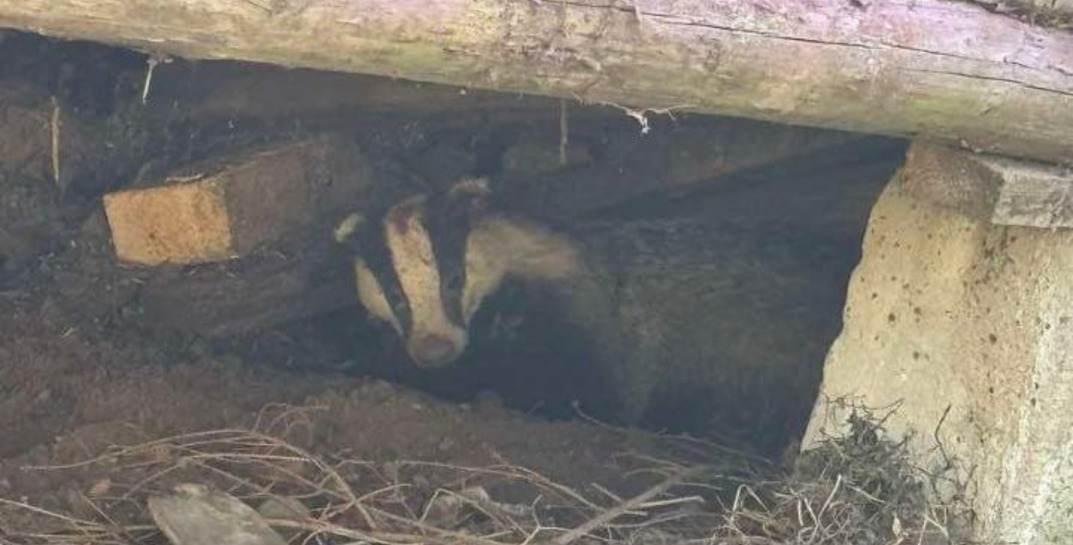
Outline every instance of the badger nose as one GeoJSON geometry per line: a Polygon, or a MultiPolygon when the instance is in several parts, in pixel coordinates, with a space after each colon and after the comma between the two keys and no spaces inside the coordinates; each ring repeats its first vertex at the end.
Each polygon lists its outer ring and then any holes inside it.
{"type": "Polygon", "coordinates": [[[414,350],[412,355],[420,364],[434,366],[442,365],[448,363],[456,356],[456,352],[454,344],[444,337],[433,335],[428,335],[419,339],[415,345],[414,350]]]}

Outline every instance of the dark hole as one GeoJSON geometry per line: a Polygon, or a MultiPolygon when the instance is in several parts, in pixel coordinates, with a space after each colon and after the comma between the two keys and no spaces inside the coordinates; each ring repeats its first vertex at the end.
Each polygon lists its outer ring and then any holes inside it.
{"type": "MultiPolygon", "coordinates": [[[[345,372],[403,383],[450,401],[465,402],[491,390],[509,407],[548,419],[573,419],[580,413],[613,421],[615,404],[607,377],[588,364],[595,341],[567,320],[542,287],[510,283],[488,300],[472,323],[470,350],[455,366],[425,371],[408,363],[391,328],[370,323],[365,313],[354,305],[233,336],[186,338],[191,323],[166,324],[159,317],[200,303],[177,295],[152,309],[146,292],[164,281],[225,271],[218,286],[242,286],[243,275],[259,266],[281,275],[286,263],[308,259],[343,264],[315,251],[336,216],[312,219],[320,239],[301,231],[306,243],[256,249],[256,259],[155,270],[118,270],[99,207],[101,196],[112,189],[157,181],[186,167],[272,142],[323,133],[342,134],[366,152],[371,175],[384,182],[371,198],[378,205],[424,189],[441,188],[461,175],[489,175],[503,182],[501,197],[552,223],[568,225],[599,220],[610,226],[652,224],[635,232],[646,244],[605,252],[625,262],[644,252],[680,248],[678,258],[689,259],[692,247],[679,242],[684,231],[654,226],[689,218],[720,225],[723,240],[755,239],[754,252],[734,255],[744,271],[761,270],[765,259],[816,255],[820,264],[799,272],[828,278],[838,295],[799,290],[793,303],[771,298],[770,306],[753,305],[753,294],[779,284],[759,282],[760,274],[728,274],[723,285],[696,288],[698,302],[726,289],[723,305],[695,305],[651,333],[651,354],[689,354],[691,347],[658,341],[708,318],[731,330],[741,308],[761,308],[789,328],[815,332],[804,339],[819,347],[800,351],[800,363],[791,369],[727,378],[718,396],[699,385],[655,386],[653,404],[639,422],[648,429],[725,436],[772,455],[801,435],[816,395],[826,348],[839,332],[848,277],[857,260],[870,207],[904,155],[905,142],[875,137],[848,139],[828,148],[789,153],[780,160],[763,159],[731,173],[725,165],[771,146],[760,138],[708,163],[701,162],[722,139],[738,130],[772,131],[777,126],[695,115],[653,116],[649,133],[642,134],[635,120],[616,111],[572,105],[566,163],[561,163],[558,105],[528,118],[482,112],[444,118],[404,111],[388,114],[342,111],[328,100],[309,115],[296,115],[279,105],[253,103],[239,93],[217,108],[230,113],[205,121],[183,109],[214,96],[213,78],[252,74],[265,68],[237,63],[192,63],[180,60],[156,66],[147,104],[140,104],[146,78],[145,55],[81,42],[56,42],[16,33],[3,34],[0,80],[14,78],[37,85],[45,97],[56,96],[74,127],[75,115],[96,116],[109,121],[76,158],[92,158],[92,165],[65,164],[71,177],[61,193],[51,182],[35,185],[44,195],[19,218],[2,209],[0,229],[17,220],[38,221],[50,245],[64,248],[37,261],[26,275],[35,290],[51,281],[47,309],[64,328],[99,332],[117,347],[137,344],[126,337],[149,333],[156,363],[183,362],[207,350],[215,358],[235,354],[247,367],[278,367],[297,374],[345,372]],[[691,183],[618,194],[623,189],[677,177],[691,183]],[[619,195],[612,203],[585,208],[609,194],[619,195]],[[268,116],[261,108],[282,108],[268,116]]],[[[654,257],[646,270],[614,279],[621,292],[630,281],[660,282],[663,263],[654,257]]],[[[255,321],[286,307],[264,283],[264,308],[246,318],[255,321]]],[[[253,211],[235,225],[268,221],[253,211]]],[[[461,291],[461,277],[449,277],[448,290],[461,291]]],[[[664,300],[646,300],[642,307],[655,311],[664,300]]],[[[758,351],[754,369],[770,365],[758,351]]],[[[324,178],[322,186],[341,186],[340,180],[324,178]]],[[[225,310],[208,315],[224,321],[225,310]]]]}

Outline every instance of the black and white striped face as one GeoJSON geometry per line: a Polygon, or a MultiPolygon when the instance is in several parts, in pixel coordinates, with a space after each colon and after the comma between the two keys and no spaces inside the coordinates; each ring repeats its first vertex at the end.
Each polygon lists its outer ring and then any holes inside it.
{"type": "Polygon", "coordinates": [[[336,230],[336,239],[349,245],[353,252],[358,298],[371,315],[392,325],[402,339],[411,358],[417,365],[430,367],[446,365],[456,360],[467,349],[469,322],[486,297],[496,291],[506,275],[549,278],[565,275],[576,267],[577,258],[573,247],[564,240],[537,226],[486,212],[488,192],[487,182],[482,179],[465,179],[443,194],[416,196],[394,205],[380,219],[368,221],[358,215],[349,216],[336,230]]]}
{"type": "Polygon", "coordinates": [[[416,196],[395,205],[372,225],[358,225],[364,221],[353,215],[337,229],[336,238],[342,241],[352,237],[358,297],[367,310],[375,317],[391,324],[404,341],[408,354],[420,366],[439,366],[455,361],[465,349],[468,340],[467,327],[481,299],[473,293],[474,282],[467,283],[466,257],[469,234],[474,224],[479,223],[487,187],[483,180],[465,180],[446,194],[416,196]]]}

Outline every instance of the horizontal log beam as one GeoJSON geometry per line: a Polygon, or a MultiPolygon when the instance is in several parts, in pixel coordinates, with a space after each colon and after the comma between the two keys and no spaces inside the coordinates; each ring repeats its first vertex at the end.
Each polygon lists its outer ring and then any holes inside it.
{"type": "Polygon", "coordinates": [[[897,136],[928,136],[973,149],[1054,162],[1073,162],[1073,33],[1043,28],[971,4],[942,0],[852,2],[701,0],[640,0],[624,3],[594,0],[23,0],[0,3],[0,25],[59,37],[89,39],[191,58],[225,58],[380,75],[479,88],[568,97],[627,106],[635,113],[684,110],[897,136]]]}

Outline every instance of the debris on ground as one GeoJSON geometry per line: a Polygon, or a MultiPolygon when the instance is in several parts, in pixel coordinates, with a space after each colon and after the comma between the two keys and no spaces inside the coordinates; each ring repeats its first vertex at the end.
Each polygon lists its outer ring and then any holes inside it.
{"type": "MultiPolygon", "coordinates": [[[[559,482],[533,470],[506,462],[478,467],[402,458],[385,462],[353,458],[342,452],[314,452],[291,441],[319,433],[310,427],[316,408],[276,407],[265,411],[253,428],[207,430],[106,449],[95,457],[63,466],[24,468],[32,472],[61,472],[92,468],[102,473],[96,485],[76,494],[86,507],[79,512],[45,509],[20,500],[0,498],[0,542],[6,545],[78,543],[152,543],[162,532],[176,545],[208,543],[202,536],[211,527],[221,545],[251,542],[226,539],[238,522],[270,544],[282,533],[297,543],[344,542],[398,545],[409,543],[496,545],[512,544],[633,543],[704,543],[734,545],[872,545],[961,543],[964,515],[956,506],[933,504],[927,490],[928,477],[910,464],[905,444],[885,439],[879,423],[869,415],[855,415],[850,435],[826,440],[781,469],[696,440],[689,456],[660,458],[640,452],[611,454],[627,461],[628,474],[645,475],[652,484],[627,497],[592,482],[559,482]]],[[[665,447],[683,439],[667,437],[665,447]]]]}

